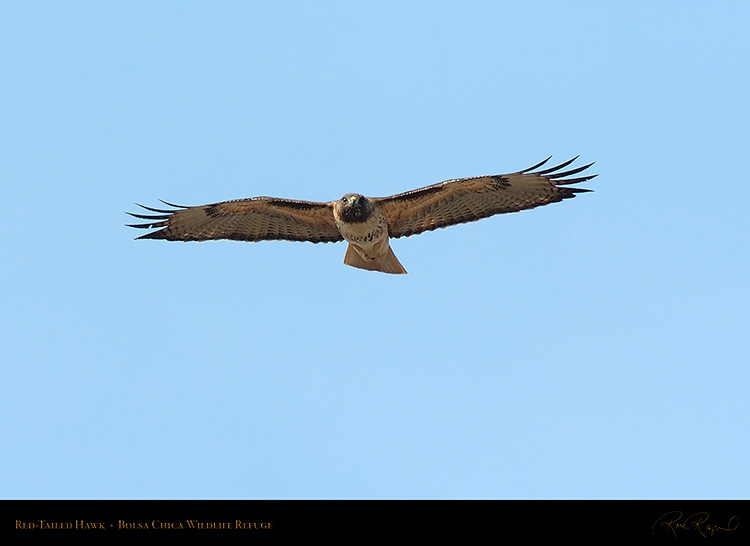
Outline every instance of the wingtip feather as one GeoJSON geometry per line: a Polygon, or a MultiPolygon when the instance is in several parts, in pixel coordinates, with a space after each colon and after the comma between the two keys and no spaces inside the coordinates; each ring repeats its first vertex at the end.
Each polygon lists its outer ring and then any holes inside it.
{"type": "Polygon", "coordinates": [[[558,170],[564,168],[574,162],[580,156],[576,156],[571,159],[560,164],[541,171],[537,171],[535,174],[541,175],[545,175],[551,173],[553,173],[558,170]]]}
{"type": "Polygon", "coordinates": [[[519,174],[524,174],[534,170],[542,166],[548,162],[552,157],[552,154],[545,159],[537,164],[530,167],[521,171],[519,171],[519,174]]]}
{"type": "MultiPolygon", "coordinates": [[[[528,174],[541,176],[547,179],[557,186],[561,186],[585,182],[596,177],[597,173],[574,178],[564,178],[566,177],[580,173],[590,168],[595,162],[588,163],[588,164],[565,171],[560,171],[575,161],[580,156],[576,156],[571,159],[553,167],[538,171],[532,172],[537,167],[532,167],[521,172],[521,174],[528,174]]],[[[548,157],[545,161],[536,166],[544,165],[549,159],[548,157]]]]}

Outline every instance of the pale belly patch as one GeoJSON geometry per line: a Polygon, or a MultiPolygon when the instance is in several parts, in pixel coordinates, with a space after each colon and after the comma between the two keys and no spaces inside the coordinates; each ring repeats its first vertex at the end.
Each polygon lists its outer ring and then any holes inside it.
{"type": "Polygon", "coordinates": [[[346,223],[339,226],[340,231],[345,240],[352,244],[360,255],[364,258],[369,260],[373,259],[382,252],[383,245],[382,243],[388,239],[387,220],[384,214],[381,214],[367,222],[357,223],[346,223]]]}

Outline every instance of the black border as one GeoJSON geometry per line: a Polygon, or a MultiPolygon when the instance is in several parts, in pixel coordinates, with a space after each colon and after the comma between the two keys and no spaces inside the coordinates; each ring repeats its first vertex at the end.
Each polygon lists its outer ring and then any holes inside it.
{"type": "Polygon", "coordinates": [[[8,537],[16,544],[43,539],[56,540],[63,538],[98,541],[113,539],[138,540],[142,538],[171,540],[189,537],[222,541],[228,539],[263,543],[307,539],[412,538],[431,539],[449,537],[482,540],[574,539],[600,540],[604,544],[616,540],[676,544],[698,541],[704,544],[749,544],[750,501],[690,500],[614,501],[574,500],[569,501],[389,500],[249,500],[245,501],[163,500],[126,501],[100,500],[4,500],[0,535],[8,537]],[[203,526],[189,527],[187,521],[202,522],[203,526]]]}

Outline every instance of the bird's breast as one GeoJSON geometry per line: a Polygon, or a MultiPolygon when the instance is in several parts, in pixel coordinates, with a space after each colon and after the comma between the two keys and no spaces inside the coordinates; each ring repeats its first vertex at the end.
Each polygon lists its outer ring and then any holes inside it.
{"type": "Polygon", "coordinates": [[[340,231],[344,239],[361,247],[368,247],[388,238],[387,220],[385,214],[379,210],[377,214],[373,214],[370,218],[363,222],[356,222],[352,223],[342,222],[337,222],[340,231]]]}

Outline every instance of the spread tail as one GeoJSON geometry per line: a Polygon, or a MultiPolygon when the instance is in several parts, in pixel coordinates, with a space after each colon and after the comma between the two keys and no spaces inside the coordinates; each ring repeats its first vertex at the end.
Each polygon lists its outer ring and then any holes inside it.
{"type": "Polygon", "coordinates": [[[405,274],[407,273],[396,257],[389,245],[383,256],[379,256],[372,260],[367,260],[362,257],[350,243],[347,249],[344,261],[345,264],[358,268],[374,271],[379,271],[392,274],[405,274]]]}

